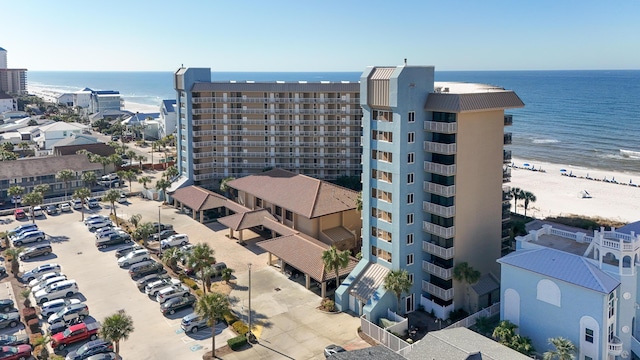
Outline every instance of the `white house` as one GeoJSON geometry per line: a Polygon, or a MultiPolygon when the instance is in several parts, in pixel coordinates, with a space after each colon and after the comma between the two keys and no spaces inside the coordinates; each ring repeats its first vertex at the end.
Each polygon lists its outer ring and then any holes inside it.
{"type": "Polygon", "coordinates": [[[56,98],[57,103],[60,104],[68,106],[73,106],[73,98],[74,94],[72,93],[65,93],[58,95],[56,98]]]}
{"type": "Polygon", "coordinates": [[[176,130],[177,118],[175,109],[176,105],[176,100],[163,100],[160,109],[159,125],[158,134],[158,138],[162,138],[174,133],[176,130]]]}
{"type": "Polygon", "coordinates": [[[73,95],[73,107],[89,108],[91,104],[91,96],[92,92],[90,88],[85,88],[85,89],[78,91],[74,92],[73,95]]]}
{"type": "Polygon", "coordinates": [[[8,111],[16,111],[17,109],[17,101],[11,96],[7,94],[0,92],[0,113],[2,113],[8,111]]]}
{"type": "Polygon", "coordinates": [[[55,123],[40,127],[40,133],[33,139],[41,150],[49,150],[60,140],[80,134],[88,130],[88,126],[77,123],[55,122],[55,123]]]}

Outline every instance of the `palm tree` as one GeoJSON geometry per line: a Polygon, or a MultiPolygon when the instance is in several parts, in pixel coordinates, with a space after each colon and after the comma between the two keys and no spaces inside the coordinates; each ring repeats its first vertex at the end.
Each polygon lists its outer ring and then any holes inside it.
{"type": "Polygon", "coordinates": [[[535,353],[535,349],[532,344],[532,340],[528,337],[517,334],[512,338],[511,344],[507,345],[512,349],[517,351],[527,356],[531,356],[535,353]]]}
{"type": "Polygon", "coordinates": [[[135,215],[131,215],[130,219],[129,217],[129,222],[137,228],[138,224],[139,224],[141,219],[142,219],[142,215],[140,214],[133,214],[135,215]]]}
{"type": "Polygon", "coordinates": [[[137,182],[142,184],[145,190],[147,189],[147,184],[151,182],[152,181],[150,177],[148,176],[142,176],[137,179],[137,182]]]}
{"type": "Polygon", "coordinates": [[[167,201],[166,195],[166,191],[170,186],[171,188],[171,183],[169,180],[163,179],[158,179],[155,186],[156,190],[161,191],[163,195],[163,199],[166,204],[167,201]]]}
{"type": "Polygon", "coordinates": [[[42,204],[43,200],[43,194],[40,192],[36,191],[32,191],[31,193],[25,195],[22,199],[22,203],[28,205],[30,208],[30,212],[32,215],[32,222],[35,223],[35,216],[33,216],[33,207],[42,204]]]}
{"type": "Polygon", "coordinates": [[[20,148],[24,151],[28,150],[30,147],[29,143],[27,142],[21,142],[19,145],[20,148]]]}
{"type": "Polygon", "coordinates": [[[324,265],[325,271],[335,271],[336,281],[336,289],[340,285],[339,276],[339,270],[346,268],[349,263],[350,253],[348,250],[340,251],[334,246],[332,246],[327,250],[323,251],[322,256],[322,260],[324,265]]]}
{"type": "Polygon", "coordinates": [[[49,359],[49,353],[47,345],[51,342],[51,336],[48,334],[44,334],[46,335],[35,338],[35,340],[32,344],[34,348],[34,355],[37,354],[37,359],[49,359]]]}
{"type": "Polygon", "coordinates": [[[72,197],[80,199],[82,204],[81,212],[82,216],[82,221],[84,221],[84,215],[86,199],[90,197],[91,195],[91,191],[87,188],[80,188],[76,190],[75,190],[72,197]]]}
{"type": "Polygon", "coordinates": [[[220,190],[225,193],[225,196],[228,197],[230,196],[230,188],[228,185],[229,182],[236,179],[233,177],[227,177],[223,179],[222,178],[220,185],[220,190]]]}
{"type": "Polygon", "coordinates": [[[0,161],[8,161],[17,160],[17,155],[14,153],[9,151],[3,150],[5,149],[0,149],[0,161]]]}
{"type": "Polygon", "coordinates": [[[217,292],[212,292],[201,297],[197,302],[195,307],[195,311],[204,318],[208,319],[208,325],[211,326],[212,332],[212,356],[215,356],[215,325],[217,321],[223,319],[223,314],[229,310],[230,306],[228,299],[225,295],[217,292]]]}
{"type": "Polygon", "coordinates": [[[116,212],[115,203],[120,197],[120,192],[117,190],[113,189],[108,191],[104,196],[103,194],[102,200],[105,201],[109,202],[113,211],[114,219],[115,217],[116,226],[120,226],[118,224],[118,220],[116,212]]]}
{"type": "Polygon", "coordinates": [[[357,197],[356,200],[356,210],[359,212],[361,212],[363,207],[362,196],[362,192],[359,192],[357,197]]]}
{"type": "Polygon", "coordinates": [[[65,183],[65,200],[67,197],[67,193],[70,181],[75,177],[74,173],[72,170],[68,169],[65,169],[58,171],[55,176],[56,178],[57,179],[65,183]]]}
{"type": "MultiPolygon", "coordinates": [[[[458,281],[465,282],[467,287],[467,299],[469,303],[470,301],[469,290],[469,285],[474,284],[480,280],[481,274],[480,272],[472,267],[466,262],[463,262],[458,264],[454,267],[453,278],[458,281]]],[[[470,302],[468,306],[470,308],[470,302]]]]}
{"type": "Polygon", "coordinates": [[[82,173],[81,178],[84,183],[91,189],[97,182],[97,176],[95,172],[91,171],[87,171],[87,172],[82,173]]]}
{"type": "Polygon", "coordinates": [[[44,198],[45,193],[46,193],[50,190],[50,186],[47,184],[42,184],[34,186],[33,191],[33,192],[37,192],[43,195],[44,198]]]}
{"type": "Polygon", "coordinates": [[[100,163],[103,167],[103,174],[106,174],[106,166],[112,163],[110,157],[109,157],[97,155],[95,156],[94,157],[96,162],[100,163]]]}
{"type": "MultiPolygon", "coordinates": [[[[12,186],[7,190],[7,194],[12,197],[16,196],[15,197],[23,195],[25,191],[25,189],[24,187],[15,185],[16,186],[12,186]]],[[[15,205],[15,209],[17,209],[18,202],[16,200],[15,205]]]]}
{"type": "Polygon", "coordinates": [[[475,326],[479,333],[485,336],[488,336],[492,331],[492,323],[490,319],[485,316],[481,316],[476,319],[476,321],[475,326]]]}
{"type": "Polygon", "coordinates": [[[127,158],[128,157],[130,165],[132,162],[136,157],[137,156],[136,152],[132,150],[128,150],[126,153],[127,158]]]}
{"type": "Polygon", "coordinates": [[[398,313],[402,312],[401,311],[401,295],[410,291],[412,283],[406,270],[399,269],[390,271],[385,277],[383,285],[384,289],[388,290],[392,292],[396,295],[397,299],[398,309],[398,313]]]}
{"type": "Polygon", "coordinates": [[[6,249],[4,252],[5,257],[10,258],[11,258],[11,271],[14,275],[17,278],[19,271],[20,264],[18,260],[19,260],[19,255],[24,249],[20,247],[13,247],[6,249]]]}
{"type": "Polygon", "coordinates": [[[521,199],[522,190],[519,188],[515,187],[511,189],[510,192],[514,201],[514,213],[517,213],[517,200],[521,199]]]}
{"type": "Polygon", "coordinates": [[[226,284],[229,284],[229,282],[232,276],[232,273],[236,271],[235,270],[230,268],[226,268],[221,271],[221,277],[223,281],[225,281],[226,284]]]}
{"type": "Polygon", "coordinates": [[[109,163],[113,163],[115,168],[117,168],[122,165],[123,161],[122,157],[119,155],[117,154],[113,154],[108,157],[109,161],[109,163]]]}
{"type": "Polygon", "coordinates": [[[575,345],[569,340],[563,337],[555,337],[548,340],[550,345],[553,345],[556,349],[552,351],[548,351],[543,354],[543,360],[551,360],[555,359],[562,360],[571,360],[575,358],[575,354],[577,350],[575,345]]]}
{"type": "Polygon", "coordinates": [[[506,345],[511,343],[513,338],[516,335],[515,330],[519,327],[508,320],[502,320],[499,324],[494,330],[492,334],[492,337],[497,340],[501,344],[506,345]]]}
{"type": "Polygon", "coordinates": [[[142,165],[143,161],[147,161],[147,157],[143,155],[139,155],[141,156],[137,156],[136,159],[137,160],[139,161],[139,166],[142,171],[142,165]]]}
{"type": "Polygon", "coordinates": [[[179,259],[183,256],[182,251],[177,247],[173,247],[166,250],[162,253],[161,259],[163,263],[175,272],[178,268],[178,263],[179,259]]]}
{"type": "Polygon", "coordinates": [[[205,295],[207,291],[205,286],[204,271],[206,267],[208,267],[216,261],[214,255],[214,250],[206,243],[200,243],[195,245],[190,254],[187,260],[190,267],[196,272],[200,272],[200,275],[203,282],[203,289],[205,295]]]}
{"type": "Polygon", "coordinates": [[[119,344],[121,340],[127,340],[129,336],[134,330],[133,321],[131,316],[127,315],[124,310],[119,311],[119,312],[105,318],[100,329],[100,334],[102,338],[115,344],[115,351],[116,355],[119,355],[119,344]]]}
{"type": "Polygon", "coordinates": [[[133,235],[137,239],[142,239],[145,246],[147,245],[147,240],[150,235],[156,231],[150,222],[144,222],[146,223],[139,224],[136,228],[133,235]]]}
{"type": "Polygon", "coordinates": [[[167,168],[165,172],[166,179],[171,181],[173,179],[179,174],[177,167],[172,165],[167,168]]]}
{"type": "Polygon", "coordinates": [[[522,197],[520,198],[524,199],[524,215],[526,218],[526,213],[530,202],[534,202],[537,200],[535,195],[532,193],[527,191],[523,191],[522,193],[522,197]]]}

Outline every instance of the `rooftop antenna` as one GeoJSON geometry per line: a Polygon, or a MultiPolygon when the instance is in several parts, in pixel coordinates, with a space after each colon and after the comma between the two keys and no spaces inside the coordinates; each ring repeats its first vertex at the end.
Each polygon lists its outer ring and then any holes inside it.
{"type": "Polygon", "coordinates": [[[406,67],[407,63],[407,58],[404,58],[404,64],[406,67]]]}

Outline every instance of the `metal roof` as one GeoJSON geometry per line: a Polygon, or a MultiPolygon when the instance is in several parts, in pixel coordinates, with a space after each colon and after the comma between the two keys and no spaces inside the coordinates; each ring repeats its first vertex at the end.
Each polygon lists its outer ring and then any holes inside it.
{"type": "Polygon", "coordinates": [[[373,263],[369,263],[367,266],[353,282],[348,292],[365,303],[369,300],[376,290],[382,285],[387,274],[391,270],[381,265],[373,263]]]}
{"type": "Polygon", "coordinates": [[[69,169],[75,172],[78,172],[102,170],[102,165],[95,163],[90,163],[86,155],[78,154],[79,155],[56,156],[52,156],[33,158],[26,158],[10,161],[5,161],[1,162],[0,171],[0,180],[41,176],[50,175],[55,175],[60,169],[69,169]]]}
{"type": "Polygon", "coordinates": [[[594,291],[606,294],[610,293],[620,285],[619,281],[601,270],[587,259],[581,256],[544,247],[539,249],[525,250],[517,251],[497,260],[500,264],[508,265],[537,273],[541,275],[559,280],[594,291]]]}
{"type": "Polygon", "coordinates": [[[431,111],[447,112],[456,113],[504,109],[509,108],[519,108],[524,106],[522,100],[512,91],[489,91],[491,92],[468,93],[432,93],[428,94],[424,110],[431,111]]]}
{"type": "Polygon", "coordinates": [[[369,78],[371,80],[389,80],[396,69],[396,67],[375,67],[373,71],[369,78]]]}

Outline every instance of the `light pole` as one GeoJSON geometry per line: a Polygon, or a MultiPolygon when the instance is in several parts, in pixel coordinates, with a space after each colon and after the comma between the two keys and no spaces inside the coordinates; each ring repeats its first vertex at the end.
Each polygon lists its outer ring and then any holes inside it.
{"type": "Polygon", "coordinates": [[[162,248],[160,235],[161,229],[161,205],[159,205],[158,208],[158,227],[157,225],[158,230],[157,234],[157,238],[159,245],[159,252],[161,257],[162,255],[162,248]]]}
{"type": "Polygon", "coordinates": [[[253,337],[252,332],[252,326],[251,305],[251,268],[252,264],[248,262],[248,267],[249,273],[248,274],[249,279],[248,292],[248,310],[249,308],[248,317],[248,339],[251,343],[253,337]]]}

